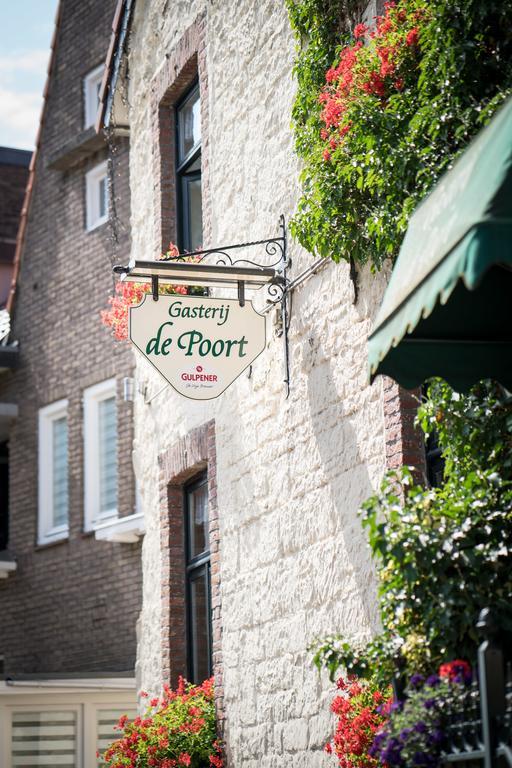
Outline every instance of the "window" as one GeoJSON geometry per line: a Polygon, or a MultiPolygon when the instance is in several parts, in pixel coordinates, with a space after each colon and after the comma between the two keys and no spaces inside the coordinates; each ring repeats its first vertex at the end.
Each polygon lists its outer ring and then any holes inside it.
{"type": "Polygon", "coordinates": [[[40,545],[68,537],[68,512],[69,504],[68,481],[68,439],[67,400],[61,400],[40,410],[39,415],[39,522],[38,541],[40,545]]]}
{"type": "Polygon", "coordinates": [[[108,220],[108,204],[107,162],[105,161],[86,173],[86,227],[89,232],[104,223],[108,220]]]}
{"type": "Polygon", "coordinates": [[[85,530],[92,530],[95,524],[117,516],[117,426],[116,379],[110,379],[84,391],[84,422],[85,530]]]}
{"type": "Polygon", "coordinates": [[[104,65],[102,64],[90,72],[84,79],[84,128],[88,128],[95,123],[99,105],[99,96],[104,69],[104,65]]]}
{"type": "Polygon", "coordinates": [[[197,84],[185,97],[176,108],[177,144],[177,182],[179,213],[179,242],[180,250],[192,251],[202,246],[202,207],[201,184],[201,132],[199,87],[197,84]]]}
{"type": "Polygon", "coordinates": [[[207,476],[203,475],[192,483],[186,486],[184,491],[186,564],[187,600],[188,670],[188,680],[198,684],[212,675],[211,649],[212,645],[210,566],[208,496],[207,476]]]}
{"type": "MultiPolygon", "coordinates": [[[[110,743],[119,737],[119,731],[113,729],[123,714],[133,721],[137,714],[134,685],[116,692],[112,690],[98,690],[105,681],[93,680],[93,685],[67,695],[51,693],[43,687],[34,692],[30,686],[23,692],[10,691],[12,695],[0,697],[0,732],[4,738],[0,738],[0,765],[4,768],[15,768],[23,766],[29,768],[92,768],[105,766],[101,756],[110,743]],[[37,706],[33,705],[37,697],[37,706]]],[[[74,688],[79,688],[81,682],[76,679],[74,688]]]]}
{"type": "Polygon", "coordinates": [[[24,712],[12,712],[12,736],[11,757],[13,766],[23,766],[40,765],[44,763],[48,765],[64,765],[68,768],[74,768],[78,765],[77,756],[77,711],[53,711],[49,710],[41,712],[28,711],[24,712]]]}
{"type": "Polygon", "coordinates": [[[121,709],[116,708],[104,709],[98,709],[96,712],[96,751],[100,756],[97,761],[97,765],[101,766],[105,765],[101,757],[109,745],[120,736],[119,730],[116,730],[117,723],[122,715],[126,715],[129,720],[133,720],[137,714],[136,708],[125,708],[121,709]]]}

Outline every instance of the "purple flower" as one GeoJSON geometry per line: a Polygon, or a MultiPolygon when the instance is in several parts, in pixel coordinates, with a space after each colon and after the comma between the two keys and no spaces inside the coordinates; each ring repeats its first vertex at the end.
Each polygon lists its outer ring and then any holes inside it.
{"type": "Polygon", "coordinates": [[[370,756],[375,757],[379,752],[388,738],[388,734],[383,730],[375,735],[373,742],[369,749],[370,756]]]}
{"type": "Polygon", "coordinates": [[[426,685],[430,687],[437,687],[440,683],[440,679],[438,675],[434,674],[429,676],[426,680],[426,685]]]}
{"type": "Polygon", "coordinates": [[[413,729],[408,727],[405,727],[400,733],[400,737],[402,740],[406,740],[411,733],[413,733],[413,729]]]}
{"type": "Polygon", "coordinates": [[[420,674],[417,673],[412,675],[410,679],[410,686],[414,688],[418,688],[421,687],[424,682],[424,677],[420,674]]]}
{"type": "Polygon", "coordinates": [[[426,699],[423,703],[423,707],[428,710],[433,709],[436,705],[436,699],[430,698],[432,699],[426,699]]]}
{"type": "Polygon", "coordinates": [[[413,764],[417,766],[422,766],[426,768],[430,768],[432,766],[437,762],[434,756],[428,753],[421,751],[417,751],[413,756],[413,764]]]}
{"type": "Polygon", "coordinates": [[[391,766],[401,766],[403,762],[401,755],[401,751],[403,746],[399,740],[395,738],[390,738],[385,748],[381,753],[380,757],[382,761],[391,766]]]}
{"type": "Polygon", "coordinates": [[[417,733],[424,733],[428,730],[424,721],[418,721],[413,727],[414,731],[417,733]]]}
{"type": "Polygon", "coordinates": [[[427,740],[428,743],[433,746],[440,746],[444,742],[445,736],[442,730],[436,728],[432,733],[428,735],[427,740]]]}

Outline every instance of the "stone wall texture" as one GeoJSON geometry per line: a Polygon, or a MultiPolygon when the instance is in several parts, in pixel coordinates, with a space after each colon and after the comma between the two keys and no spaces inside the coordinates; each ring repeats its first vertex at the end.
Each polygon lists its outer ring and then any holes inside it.
{"type": "Polygon", "coordinates": [[[85,171],[107,158],[106,145],[70,170],[55,171],[47,163],[83,131],[83,77],[104,60],[115,5],[114,0],[63,0],[55,64],[49,88],[46,114],[36,166],[34,188],[15,306],[13,338],[20,342],[20,369],[0,375],[0,401],[19,404],[19,416],[11,427],[9,445],[10,481],[10,551],[17,560],[17,571],[0,582],[0,655],[4,656],[5,674],[68,673],[134,670],[136,645],[135,627],[141,604],[140,544],[125,544],[97,541],[92,533],[84,533],[83,424],[83,389],[114,376],[118,383],[118,504],[120,516],[134,513],[135,499],[132,461],[133,405],[123,402],[121,379],[133,370],[133,355],[128,345],[115,343],[100,322],[100,310],[105,308],[113,286],[111,263],[129,250],[128,144],[120,144],[114,161],[114,190],[117,205],[119,241],[115,243],[108,223],[88,233],[85,228],[85,171]],[[49,546],[37,547],[38,487],[38,409],[62,398],[68,398],[69,502],[70,528],[68,539],[49,546]]]}
{"type": "MultiPolygon", "coordinates": [[[[326,633],[340,633],[350,639],[367,638],[378,626],[375,579],[369,552],[357,515],[358,506],[379,484],[391,446],[386,447],[382,383],[367,386],[367,339],[386,279],[362,271],[357,305],[347,265],[329,263],[294,292],[290,329],[291,391],[287,400],[283,384],[283,344],[274,331],[272,312],[268,317],[268,348],[254,363],[251,375],[245,374],[216,401],[203,403],[186,400],[167,388],[147,405],[140,396],[136,401],[135,458],[147,528],[143,549],[143,605],[138,654],[138,674],[143,689],[157,691],[169,669],[162,670],[162,627],[166,627],[160,583],[167,583],[166,557],[162,557],[160,522],[159,458],[197,427],[215,421],[220,580],[220,634],[222,669],[216,669],[217,684],[222,685],[228,765],[232,766],[313,768],[330,764],[322,749],[333,723],[329,708],[333,686],[312,667],[308,646],[326,633]]],[[[150,0],[136,2],[130,40],[129,72],[132,255],[139,259],[157,256],[161,235],[160,210],[173,210],[174,200],[162,201],[161,194],[173,195],[173,190],[147,174],[161,167],[154,92],[164,78],[180,77],[179,54],[186,31],[199,26],[199,56],[204,55],[206,79],[200,76],[203,115],[207,111],[208,135],[203,147],[203,172],[208,175],[206,245],[244,242],[278,234],[278,215],[292,216],[299,193],[299,165],[294,152],[290,118],[295,86],[292,72],[295,44],[283,0],[217,0],[213,2],[150,0]]],[[[139,354],[136,375],[151,398],[165,383],[139,354]]],[[[311,264],[313,257],[291,242],[292,278],[311,264]]],[[[263,307],[264,298],[256,295],[255,306],[263,307]]]]}

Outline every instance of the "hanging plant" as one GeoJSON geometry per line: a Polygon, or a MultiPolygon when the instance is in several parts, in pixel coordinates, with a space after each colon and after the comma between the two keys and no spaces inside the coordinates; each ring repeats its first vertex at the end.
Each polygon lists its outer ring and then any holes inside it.
{"type": "MultiPolygon", "coordinates": [[[[101,311],[101,320],[103,324],[111,329],[114,339],[118,341],[126,341],[128,337],[128,320],[130,307],[137,305],[142,301],[144,295],[151,292],[151,285],[147,283],[142,283],[123,281],[118,281],[115,286],[114,295],[109,298],[109,309],[101,311]]],[[[177,294],[184,295],[197,292],[197,289],[179,285],[162,284],[158,287],[160,295],[172,295],[177,294]]],[[[170,243],[167,251],[161,255],[160,260],[175,259],[180,255],[176,244],[170,243]]],[[[183,257],[182,261],[196,262],[196,256],[192,255],[183,257]]]]}
{"type": "MultiPolygon", "coordinates": [[[[321,31],[318,2],[288,0],[291,23],[300,41],[296,68],[298,90],[293,112],[297,152],[305,164],[301,175],[302,193],[292,225],[292,232],[307,249],[337,261],[351,258],[379,269],[387,258],[396,257],[412,211],[483,124],[487,122],[512,88],[512,30],[508,22],[512,9],[512,0],[466,0],[460,4],[445,0],[400,0],[386,3],[383,15],[376,18],[371,28],[359,22],[350,34],[339,34],[337,50],[332,42],[332,35],[321,31]],[[315,14],[314,24],[305,9],[315,14]]],[[[332,4],[324,12],[326,26],[333,30],[332,4]]]]}

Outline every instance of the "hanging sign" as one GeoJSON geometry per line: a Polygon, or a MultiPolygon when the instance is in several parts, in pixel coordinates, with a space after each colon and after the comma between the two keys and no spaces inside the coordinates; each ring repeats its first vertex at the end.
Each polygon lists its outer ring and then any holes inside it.
{"type": "Polygon", "coordinates": [[[130,340],[171,385],[175,390],[186,397],[197,400],[206,400],[218,397],[255,359],[265,349],[265,317],[257,313],[249,300],[242,307],[237,300],[223,300],[207,297],[170,295],[160,295],[156,302],[150,294],[146,294],[141,304],[130,308],[130,340]]]}

